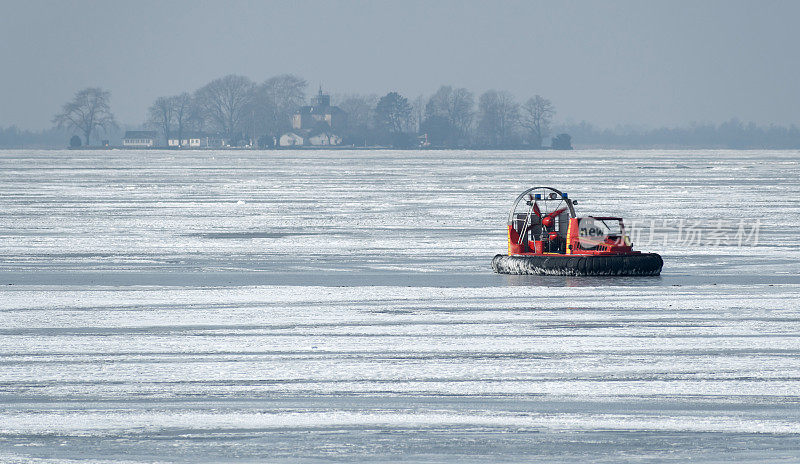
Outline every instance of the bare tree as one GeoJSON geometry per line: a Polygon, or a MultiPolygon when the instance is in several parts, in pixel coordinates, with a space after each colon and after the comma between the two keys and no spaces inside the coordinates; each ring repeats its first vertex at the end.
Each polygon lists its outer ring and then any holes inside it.
{"type": "Polygon", "coordinates": [[[418,133],[420,132],[421,126],[425,118],[425,113],[426,103],[424,95],[420,95],[416,98],[415,98],[411,104],[412,106],[412,128],[413,132],[418,133]]]}
{"type": "Polygon", "coordinates": [[[356,94],[352,95],[342,95],[336,99],[341,102],[337,105],[347,114],[348,127],[359,127],[368,128],[372,127],[375,119],[374,112],[376,106],[379,99],[377,95],[361,95],[356,94]]]}
{"type": "Polygon", "coordinates": [[[59,128],[64,128],[81,131],[85,138],[85,145],[89,145],[91,135],[98,130],[107,131],[118,126],[110,109],[110,92],[99,88],[86,88],[77,92],[73,100],[67,103],[62,107],[62,111],[54,116],[53,122],[59,128]]]}
{"type": "Polygon", "coordinates": [[[170,134],[174,118],[173,105],[172,99],[169,97],[158,97],[148,111],[148,119],[147,123],[152,127],[159,129],[164,136],[164,140],[169,144],[170,134]]]}
{"type": "Polygon", "coordinates": [[[377,95],[356,95],[343,95],[337,97],[338,105],[347,115],[347,125],[344,136],[345,143],[356,145],[366,145],[371,142],[375,142],[373,139],[374,133],[373,128],[376,120],[375,113],[376,106],[379,99],[377,95]]]}
{"type": "Polygon", "coordinates": [[[519,122],[519,105],[515,102],[513,97],[509,92],[490,90],[481,95],[479,102],[479,117],[478,128],[484,143],[493,146],[498,146],[507,145],[512,142],[513,132],[519,122]]]}
{"type": "Polygon", "coordinates": [[[186,122],[186,128],[193,131],[202,132],[205,130],[207,123],[205,112],[195,95],[190,95],[190,100],[186,122]]]}
{"type": "Polygon", "coordinates": [[[253,97],[254,84],[246,77],[235,75],[228,75],[211,82],[197,91],[196,96],[198,102],[201,107],[206,118],[229,142],[235,142],[240,134],[245,118],[253,97]]]}
{"type": "Polygon", "coordinates": [[[304,104],[306,97],[307,82],[303,79],[297,76],[289,74],[283,74],[267,79],[262,85],[262,90],[273,108],[275,123],[279,131],[290,126],[292,117],[295,111],[304,104]]]}
{"type": "Polygon", "coordinates": [[[474,96],[470,91],[464,88],[454,88],[450,86],[441,86],[437,92],[430,98],[426,106],[426,120],[446,122],[449,129],[447,134],[443,134],[446,141],[451,144],[456,144],[459,139],[463,140],[469,137],[473,119],[474,96]]]}
{"type": "Polygon", "coordinates": [[[268,79],[255,89],[254,98],[247,112],[248,122],[248,128],[253,130],[255,139],[256,132],[276,136],[290,128],[292,117],[297,109],[305,103],[307,83],[303,78],[290,74],[282,74],[268,79]]]}
{"type": "Polygon", "coordinates": [[[197,113],[192,96],[185,92],[179,95],[168,97],[158,97],[148,111],[148,125],[160,130],[164,136],[164,139],[169,143],[170,136],[175,129],[178,141],[178,146],[182,146],[185,130],[191,123],[191,119],[197,117],[197,113]]]}
{"type": "Polygon", "coordinates": [[[455,88],[450,101],[450,120],[460,136],[465,138],[468,137],[472,126],[474,115],[474,94],[465,88],[455,88]]]}
{"type": "Polygon", "coordinates": [[[179,146],[182,146],[184,133],[185,130],[190,123],[192,118],[195,117],[194,102],[190,94],[185,92],[183,93],[169,98],[172,107],[172,111],[176,127],[179,146]]]}
{"type": "Polygon", "coordinates": [[[543,139],[549,132],[550,124],[555,113],[555,109],[550,100],[544,98],[539,95],[535,95],[524,103],[522,107],[522,112],[521,125],[528,130],[532,142],[536,147],[541,147],[543,139]]]}

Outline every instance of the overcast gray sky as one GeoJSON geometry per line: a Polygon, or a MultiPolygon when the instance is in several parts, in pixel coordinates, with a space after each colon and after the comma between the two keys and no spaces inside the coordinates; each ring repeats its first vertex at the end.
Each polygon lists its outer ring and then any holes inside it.
{"type": "Polygon", "coordinates": [[[194,90],[222,74],[238,73],[260,82],[272,75],[289,72],[306,78],[314,90],[319,83],[332,93],[355,92],[383,94],[394,89],[411,98],[432,93],[443,83],[466,87],[478,93],[491,88],[509,90],[521,100],[538,93],[555,102],[558,120],[586,121],[603,126],[633,124],[650,126],[723,121],[733,117],[760,123],[800,124],[800,26],[800,1],[484,1],[218,1],[0,1],[0,127],[13,124],[30,129],[49,127],[52,116],[80,87],[100,86],[112,91],[112,107],[120,122],[134,124],[144,121],[147,107],[159,96],[194,90]]]}

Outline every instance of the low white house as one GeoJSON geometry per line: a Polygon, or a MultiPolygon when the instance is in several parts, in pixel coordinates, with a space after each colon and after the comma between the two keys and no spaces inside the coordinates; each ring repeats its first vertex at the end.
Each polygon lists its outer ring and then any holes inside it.
{"type": "Polygon", "coordinates": [[[281,147],[302,146],[304,143],[304,139],[300,136],[293,132],[289,132],[282,135],[279,140],[279,144],[281,147]]]}
{"type": "Polygon", "coordinates": [[[146,148],[155,146],[157,138],[155,131],[126,131],[123,141],[123,146],[127,147],[146,148]]]}
{"type": "Polygon", "coordinates": [[[176,136],[171,136],[168,140],[168,147],[202,148],[210,146],[209,137],[199,134],[189,134],[183,136],[180,138],[176,136]]]}
{"type": "Polygon", "coordinates": [[[313,146],[340,145],[342,140],[338,135],[326,132],[322,132],[309,137],[308,138],[308,143],[313,146]]]}

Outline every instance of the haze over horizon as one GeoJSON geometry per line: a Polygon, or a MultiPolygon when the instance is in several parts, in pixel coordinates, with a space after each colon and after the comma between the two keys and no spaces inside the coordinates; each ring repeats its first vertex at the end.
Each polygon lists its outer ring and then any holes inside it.
{"type": "Polygon", "coordinates": [[[121,124],[143,123],[147,109],[157,97],[195,90],[215,78],[235,72],[259,82],[279,73],[294,73],[308,80],[311,93],[321,84],[330,93],[384,93],[395,90],[412,99],[419,95],[429,96],[443,83],[467,88],[478,94],[488,89],[508,90],[521,100],[538,93],[554,101],[557,121],[585,121],[605,127],[623,124],[654,126],[723,121],[734,117],[762,124],[800,124],[800,91],[796,83],[800,65],[790,52],[800,40],[796,21],[800,14],[800,2],[707,1],[703,2],[499,2],[418,1],[392,2],[198,2],[186,1],[92,2],[0,1],[0,62],[4,63],[0,100],[0,125],[37,129],[51,127],[51,118],[80,87],[99,86],[112,91],[112,108],[121,124]]]}

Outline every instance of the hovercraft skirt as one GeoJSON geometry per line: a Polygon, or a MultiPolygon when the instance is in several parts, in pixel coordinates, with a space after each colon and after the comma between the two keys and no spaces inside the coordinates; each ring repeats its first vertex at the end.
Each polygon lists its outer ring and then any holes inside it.
{"type": "Polygon", "coordinates": [[[653,253],[644,253],[631,255],[514,255],[496,255],[492,261],[492,267],[496,273],[505,274],[528,275],[559,275],[582,276],[654,276],[659,275],[663,265],[663,261],[660,255],[653,253]]]}

